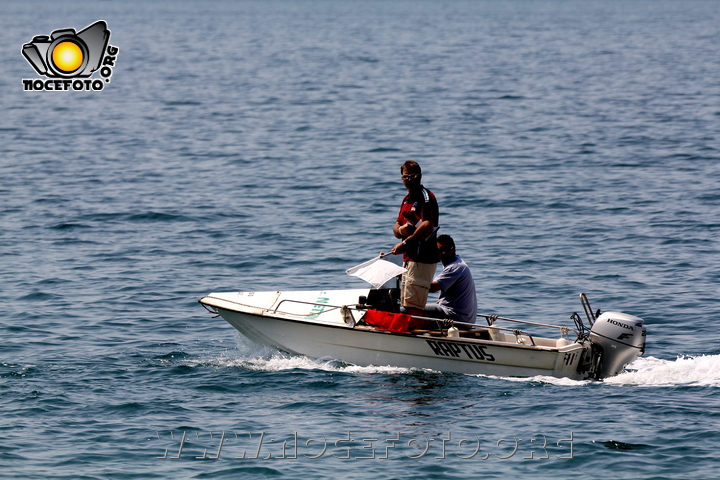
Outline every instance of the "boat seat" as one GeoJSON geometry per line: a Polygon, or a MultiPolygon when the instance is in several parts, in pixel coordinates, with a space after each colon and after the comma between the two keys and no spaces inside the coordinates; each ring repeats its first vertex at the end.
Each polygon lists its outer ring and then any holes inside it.
{"type": "MultiPolygon", "coordinates": [[[[465,331],[461,330],[459,333],[461,338],[470,338],[486,340],[491,340],[490,334],[488,330],[477,330],[465,331]]],[[[447,331],[435,330],[417,329],[413,329],[410,333],[417,335],[429,335],[435,337],[447,337],[447,331]]]]}
{"type": "Polygon", "coordinates": [[[467,331],[461,330],[459,331],[460,337],[465,338],[472,338],[486,340],[491,340],[490,332],[486,329],[481,330],[471,330],[467,331]]]}
{"type": "Polygon", "coordinates": [[[434,337],[442,337],[446,336],[446,333],[442,331],[438,330],[415,329],[410,332],[414,335],[428,335],[434,337]]]}

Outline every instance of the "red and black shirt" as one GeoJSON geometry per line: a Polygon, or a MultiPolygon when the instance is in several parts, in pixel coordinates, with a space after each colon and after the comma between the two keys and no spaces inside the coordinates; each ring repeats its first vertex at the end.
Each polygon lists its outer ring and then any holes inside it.
{"type": "Polygon", "coordinates": [[[409,223],[417,227],[422,222],[427,220],[431,221],[434,227],[432,232],[428,237],[416,241],[408,242],[405,249],[404,261],[412,261],[422,263],[437,263],[439,260],[436,241],[436,233],[439,223],[439,211],[437,201],[433,193],[424,187],[421,187],[420,191],[416,194],[411,196],[410,194],[404,197],[396,223],[403,225],[409,223]]]}

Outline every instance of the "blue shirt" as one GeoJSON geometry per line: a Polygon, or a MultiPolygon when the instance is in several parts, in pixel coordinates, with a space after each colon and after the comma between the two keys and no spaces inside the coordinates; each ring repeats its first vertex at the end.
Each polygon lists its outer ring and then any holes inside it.
{"type": "Polygon", "coordinates": [[[440,294],[438,303],[442,308],[450,313],[454,320],[467,323],[475,323],[477,311],[477,303],[475,285],[469,268],[465,262],[457,255],[454,260],[443,268],[443,270],[432,280],[440,286],[440,294]]]}

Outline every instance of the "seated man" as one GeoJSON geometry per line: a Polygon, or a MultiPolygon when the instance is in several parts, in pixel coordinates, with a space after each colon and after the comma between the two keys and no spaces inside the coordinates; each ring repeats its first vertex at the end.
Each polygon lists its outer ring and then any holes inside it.
{"type": "Polygon", "coordinates": [[[460,323],[455,326],[460,329],[470,329],[472,324],[476,323],[477,305],[475,286],[469,267],[456,253],[454,241],[449,235],[441,235],[436,238],[440,259],[444,267],[441,273],[436,276],[430,285],[430,292],[440,291],[440,297],[436,303],[426,305],[425,312],[428,317],[444,319],[448,318],[460,323]]]}

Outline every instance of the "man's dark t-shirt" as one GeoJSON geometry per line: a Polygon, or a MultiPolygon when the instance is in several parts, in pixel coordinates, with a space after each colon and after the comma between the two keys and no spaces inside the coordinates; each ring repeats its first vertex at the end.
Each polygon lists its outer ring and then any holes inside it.
{"type": "Polygon", "coordinates": [[[419,225],[423,221],[428,220],[432,222],[435,227],[432,232],[427,238],[417,241],[408,242],[404,256],[404,261],[412,261],[422,263],[437,263],[439,259],[436,242],[436,234],[439,218],[439,211],[437,202],[433,193],[426,188],[422,187],[419,193],[413,196],[408,195],[404,197],[398,217],[396,221],[402,225],[409,223],[415,226],[419,225]]]}

